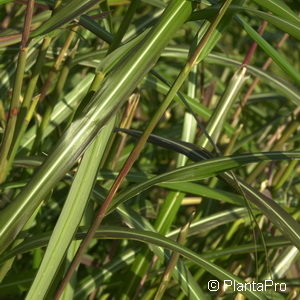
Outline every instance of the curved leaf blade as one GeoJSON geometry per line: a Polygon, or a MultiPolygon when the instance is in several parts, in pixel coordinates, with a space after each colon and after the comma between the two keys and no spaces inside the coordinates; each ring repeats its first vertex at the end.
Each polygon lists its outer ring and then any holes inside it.
{"type": "Polygon", "coordinates": [[[47,194],[64,175],[74,164],[108,119],[117,111],[137,85],[152,67],[159,57],[162,51],[172,36],[181,26],[189,16],[192,11],[192,3],[189,1],[176,0],[171,2],[164,12],[158,24],[150,31],[141,47],[114,68],[104,81],[102,87],[93,97],[80,118],[74,121],[59,141],[55,149],[35,174],[32,179],[11,204],[0,212],[0,252],[4,251],[14,239],[23,226],[47,194]]]}

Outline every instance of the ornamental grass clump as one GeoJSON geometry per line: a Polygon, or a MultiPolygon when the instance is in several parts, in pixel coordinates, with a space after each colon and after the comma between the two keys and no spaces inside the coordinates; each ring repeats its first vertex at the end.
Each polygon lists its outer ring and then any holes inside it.
{"type": "Polygon", "coordinates": [[[200,299],[295,299],[298,293],[300,235],[299,212],[299,137],[300,72],[299,49],[300,29],[299,6],[296,1],[280,0],[225,0],[221,1],[163,0],[30,0],[24,1],[0,0],[1,27],[0,90],[0,299],[200,299]]]}

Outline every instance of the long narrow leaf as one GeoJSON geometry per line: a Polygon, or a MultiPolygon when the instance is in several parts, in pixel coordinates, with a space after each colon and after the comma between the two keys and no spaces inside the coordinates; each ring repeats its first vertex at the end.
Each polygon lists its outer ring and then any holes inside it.
{"type": "Polygon", "coordinates": [[[104,81],[102,87],[93,97],[90,103],[83,113],[80,118],[73,122],[69,128],[61,138],[54,150],[43,165],[34,176],[30,182],[10,205],[0,212],[0,251],[5,250],[14,239],[25,223],[47,194],[73,165],[109,118],[118,110],[143,77],[148,72],[159,57],[161,52],[176,31],[184,22],[189,16],[192,10],[192,3],[189,1],[176,0],[171,2],[165,11],[157,25],[153,28],[145,38],[145,41],[139,49],[119,65],[117,65],[104,81]]]}
{"type": "Polygon", "coordinates": [[[47,293],[49,288],[70,244],[82,217],[90,195],[101,159],[102,159],[106,144],[111,134],[115,121],[113,117],[108,124],[102,130],[100,134],[90,146],[84,155],[63,208],[57,223],[54,229],[42,262],[34,281],[27,295],[27,299],[43,299],[47,293]]]}

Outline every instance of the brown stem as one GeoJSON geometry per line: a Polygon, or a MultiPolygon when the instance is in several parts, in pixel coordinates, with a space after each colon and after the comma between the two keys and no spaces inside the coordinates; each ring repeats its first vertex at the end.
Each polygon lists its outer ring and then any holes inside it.
{"type": "MultiPolygon", "coordinates": [[[[258,77],[256,77],[250,86],[242,100],[240,105],[237,109],[233,116],[232,126],[236,126],[238,122],[239,116],[240,115],[243,108],[246,104],[250,97],[253,93],[257,85],[259,84],[260,80],[258,77]]],[[[276,46],[277,49],[281,47],[287,39],[289,36],[288,34],[284,34],[276,46]]],[[[272,58],[269,57],[265,63],[264,64],[262,68],[264,71],[268,69],[272,63],[273,62],[272,58]]],[[[245,58],[244,62],[245,64],[245,60],[246,60],[245,58]]]]}
{"type": "MultiPolygon", "coordinates": [[[[244,65],[249,65],[251,60],[253,57],[255,53],[257,47],[257,43],[255,41],[251,46],[247,53],[247,54],[244,59],[243,64],[244,65]]],[[[268,22],[267,21],[263,21],[260,26],[258,30],[258,32],[261,36],[263,34],[268,24],[268,22]]]]}
{"type": "Polygon", "coordinates": [[[0,183],[4,182],[7,176],[8,172],[8,155],[13,143],[13,137],[16,127],[17,115],[19,111],[21,91],[22,89],[26,63],[28,48],[28,43],[33,12],[34,4],[34,0],[29,0],[27,4],[21,43],[18,60],[14,82],[13,91],[11,100],[10,104],[10,108],[4,134],[0,148],[0,183]]]}
{"type": "Polygon", "coordinates": [[[21,48],[23,48],[27,47],[29,38],[31,24],[32,20],[34,5],[34,0],[28,0],[27,5],[26,15],[25,18],[23,31],[22,36],[21,44],[21,48]]]}

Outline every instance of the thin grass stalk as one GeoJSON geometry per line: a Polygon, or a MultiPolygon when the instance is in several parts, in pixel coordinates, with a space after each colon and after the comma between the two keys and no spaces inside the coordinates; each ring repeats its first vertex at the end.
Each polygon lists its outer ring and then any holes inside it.
{"type": "MultiPolygon", "coordinates": [[[[285,130],[282,135],[281,137],[271,149],[271,151],[277,151],[281,150],[285,142],[292,136],[295,131],[299,128],[300,122],[299,120],[293,120],[285,130]]],[[[251,183],[261,174],[268,164],[269,163],[261,162],[255,168],[248,176],[246,181],[247,183],[251,183]]]]}
{"type": "Polygon", "coordinates": [[[88,104],[91,99],[91,95],[92,95],[97,91],[97,87],[100,87],[103,80],[104,80],[105,74],[101,72],[97,72],[94,77],[92,82],[89,88],[89,91],[86,95],[81,101],[77,107],[73,112],[70,117],[67,123],[67,126],[65,127],[69,127],[72,122],[77,119],[83,110],[88,104]]]}
{"type": "Polygon", "coordinates": [[[5,122],[6,118],[5,115],[5,111],[4,107],[3,102],[4,101],[0,100],[0,124],[3,129],[5,126],[5,122]]]}
{"type": "Polygon", "coordinates": [[[8,172],[8,164],[9,160],[8,155],[10,150],[12,146],[13,138],[17,121],[17,116],[19,112],[21,92],[25,70],[28,48],[29,37],[32,19],[34,8],[34,0],[28,0],[25,17],[21,43],[18,60],[11,102],[8,117],[7,123],[2,141],[0,148],[0,183],[4,182],[7,176],[8,172]]]}
{"type": "Polygon", "coordinates": [[[273,174],[271,178],[269,178],[268,183],[268,185],[272,185],[274,188],[283,175],[285,171],[286,171],[289,164],[284,162],[281,164],[280,165],[278,171],[277,169],[274,175],[273,174]]]}
{"type": "Polygon", "coordinates": [[[274,183],[274,190],[279,190],[284,184],[284,183],[292,177],[292,173],[295,169],[297,167],[298,163],[297,161],[291,161],[288,165],[286,169],[284,171],[282,175],[279,179],[278,182],[274,183]]]}
{"type": "MultiPolygon", "coordinates": [[[[76,25],[67,37],[63,46],[44,84],[41,91],[39,98],[39,102],[42,102],[45,98],[49,90],[51,85],[58,73],[64,60],[70,46],[76,34],[78,28],[76,25]]],[[[47,101],[46,109],[43,115],[42,121],[39,127],[38,126],[37,134],[32,150],[33,153],[36,152],[40,144],[43,139],[43,135],[46,127],[47,127],[50,120],[50,117],[57,100],[57,93],[51,100],[47,101]]],[[[59,81],[60,77],[56,82],[55,88],[57,91],[57,86],[61,84],[59,81]]]]}
{"type": "Polygon", "coordinates": [[[25,94],[17,121],[16,129],[14,137],[13,147],[9,154],[8,163],[9,170],[16,154],[22,138],[24,134],[31,119],[30,116],[29,110],[34,109],[33,104],[37,105],[38,102],[32,100],[35,88],[43,66],[46,54],[52,38],[46,37],[43,42],[39,51],[36,63],[34,66],[32,76],[28,84],[25,94]]]}
{"type": "MultiPolygon", "coordinates": [[[[236,126],[238,122],[240,114],[241,114],[242,110],[246,104],[250,97],[253,93],[255,89],[260,82],[260,78],[256,77],[251,84],[243,98],[240,105],[237,109],[233,116],[232,121],[232,126],[236,126]]],[[[289,36],[289,34],[284,34],[280,40],[277,44],[275,48],[279,50],[288,38],[289,36]]],[[[262,68],[262,70],[268,70],[273,61],[273,59],[269,57],[264,64],[262,68]]],[[[261,35],[263,31],[261,30],[262,31],[258,30],[261,35]]],[[[256,43],[255,43],[256,45],[258,44],[256,43]]]]}
{"type": "Polygon", "coordinates": [[[56,86],[55,85],[55,89],[53,93],[53,97],[57,99],[61,99],[63,96],[63,90],[65,86],[70,70],[72,66],[72,59],[74,58],[78,44],[77,42],[76,45],[72,50],[71,53],[66,59],[65,63],[62,67],[59,73],[56,86]]]}
{"type": "Polygon", "coordinates": [[[118,48],[121,43],[123,38],[131,23],[134,15],[141,1],[142,0],[132,0],[121,23],[117,32],[113,39],[113,40],[108,50],[108,54],[112,52],[117,48],[118,48]]]}
{"type": "Polygon", "coordinates": [[[222,97],[212,115],[206,129],[207,135],[203,134],[199,141],[199,145],[204,148],[210,151],[213,149],[213,145],[212,145],[210,140],[206,135],[210,136],[214,143],[217,143],[219,137],[221,133],[221,126],[224,122],[227,115],[229,111],[241,90],[244,84],[247,79],[246,72],[247,70],[245,66],[241,66],[235,73],[229,83],[222,97]]]}
{"type": "MultiPolygon", "coordinates": [[[[218,154],[219,151],[214,143],[216,143],[220,134],[221,126],[225,120],[225,118],[235,99],[241,90],[246,79],[246,68],[250,63],[254,55],[257,48],[257,44],[255,41],[248,50],[240,67],[235,73],[230,82],[225,92],[219,102],[216,109],[212,115],[209,121],[208,125],[206,129],[207,133],[205,131],[200,140],[200,146],[206,148],[210,150],[214,148],[218,154]],[[211,145],[207,144],[210,140],[211,145]]],[[[235,142],[239,133],[239,130],[237,130],[232,137],[230,143],[226,149],[225,153],[231,152],[235,142]]],[[[212,208],[213,203],[210,198],[205,208],[205,215],[207,215],[212,208]]],[[[258,30],[258,34],[262,35],[267,25],[267,22],[263,22],[258,30]]],[[[209,187],[213,188],[217,183],[217,178],[212,178],[209,183],[209,187]]]]}
{"type": "Polygon", "coordinates": [[[295,83],[299,84],[300,82],[300,74],[298,70],[290,63],[288,62],[286,58],[282,55],[262,37],[245,21],[243,17],[239,16],[235,16],[235,20],[240,24],[251,38],[255,40],[260,47],[271,57],[272,57],[273,61],[277,63],[277,65],[293,79],[295,83]]]}
{"type": "MultiPolygon", "coordinates": [[[[30,121],[38,101],[32,101],[32,98],[45,61],[45,59],[47,52],[53,38],[47,35],[43,40],[43,41],[39,50],[38,56],[32,71],[32,74],[28,84],[19,114],[18,113],[16,128],[13,139],[14,139],[12,148],[9,154],[8,161],[8,172],[11,167],[19,146],[22,138],[25,132],[30,121]]],[[[58,9],[61,3],[61,0],[55,0],[53,11],[53,13],[58,9]]]]}
{"type": "MultiPolygon", "coordinates": [[[[130,98],[128,102],[128,104],[124,112],[123,117],[121,124],[120,123],[121,128],[125,128],[129,129],[131,125],[133,118],[139,103],[140,95],[139,93],[134,93],[130,98]]],[[[116,148],[116,152],[112,149],[110,157],[112,157],[111,168],[113,170],[115,170],[120,157],[122,152],[123,151],[126,144],[127,136],[128,135],[124,134],[120,133],[120,135],[116,140],[114,148],[116,148]]]]}
{"type": "Polygon", "coordinates": [[[105,14],[107,16],[103,18],[103,22],[104,26],[107,31],[112,33],[113,31],[113,29],[111,17],[110,7],[108,3],[108,0],[104,0],[106,1],[102,1],[99,5],[101,13],[101,15],[105,14]]]}
{"type": "Polygon", "coordinates": [[[144,133],[137,143],[136,146],[129,156],[118,176],[114,182],[107,197],[100,208],[97,212],[93,223],[90,228],[86,237],[81,244],[73,261],[56,294],[55,299],[59,299],[65,286],[72,276],[77,267],[80,263],[82,256],[86,250],[96,231],[102,222],[115,195],[121,184],[124,180],[130,169],[138,157],[149,136],[159,121],[165,111],[171,102],[188,75],[193,66],[199,63],[198,59],[205,45],[223,17],[229,6],[232,0],[227,0],[220,9],[215,19],[211,24],[203,38],[177,78],[165,99],[149,123],[144,133]]]}
{"type": "MultiPolygon", "coordinates": [[[[173,269],[174,269],[178,261],[180,256],[178,252],[173,252],[171,256],[168,264],[165,270],[163,275],[159,286],[155,296],[154,300],[161,300],[169,284],[172,274],[173,269]]],[[[184,245],[186,240],[191,223],[195,214],[195,212],[193,212],[190,217],[186,225],[182,227],[180,231],[177,239],[177,243],[180,245],[184,245]]]]}
{"type": "Polygon", "coordinates": [[[243,124],[240,124],[240,125],[234,133],[230,140],[230,141],[227,146],[224,152],[224,156],[227,156],[233,154],[233,150],[236,142],[243,128],[243,124]]]}
{"type": "MultiPolygon", "coordinates": [[[[209,121],[208,125],[201,138],[199,143],[201,147],[206,148],[210,148],[214,147],[217,153],[218,152],[217,148],[215,144],[216,143],[220,133],[220,126],[224,121],[227,114],[239,92],[243,86],[246,79],[246,68],[250,63],[254,55],[257,48],[257,44],[255,41],[248,50],[243,62],[240,67],[235,73],[230,82],[224,94],[218,104],[214,112],[209,121]],[[209,147],[208,142],[212,142],[209,147]]],[[[267,25],[267,22],[263,22],[260,27],[258,31],[259,34],[262,35],[267,25]]]]}

